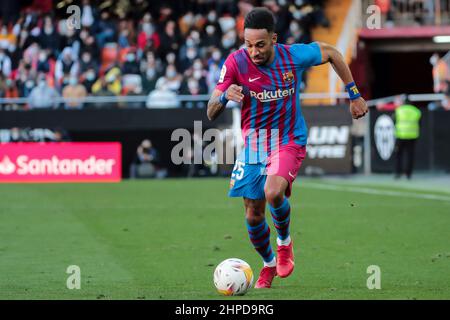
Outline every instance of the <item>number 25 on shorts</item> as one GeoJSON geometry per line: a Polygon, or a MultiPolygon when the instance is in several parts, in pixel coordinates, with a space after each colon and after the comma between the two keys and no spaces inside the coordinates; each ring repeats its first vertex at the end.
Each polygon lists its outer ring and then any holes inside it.
{"type": "Polygon", "coordinates": [[[233,169],[232,176],[231,174],[232,179],[241,180],[243,177],[244,173],[244,169],[245,163],[241,161],[236,161],[236,163],[233,169]]]}

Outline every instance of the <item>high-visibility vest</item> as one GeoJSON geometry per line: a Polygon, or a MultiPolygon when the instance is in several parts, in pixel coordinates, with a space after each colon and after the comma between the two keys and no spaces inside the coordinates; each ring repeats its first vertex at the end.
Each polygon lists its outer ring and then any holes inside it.
{"type": "Polygon", "coordinates": [[[416,107],[412,105],[402,105],[396,108],[395,113],[395,118],[396,122],[395,127],[396,139],[416,139],[419,137],[420,133],[419,121],[421,117],[421,111],[416,107]]]}

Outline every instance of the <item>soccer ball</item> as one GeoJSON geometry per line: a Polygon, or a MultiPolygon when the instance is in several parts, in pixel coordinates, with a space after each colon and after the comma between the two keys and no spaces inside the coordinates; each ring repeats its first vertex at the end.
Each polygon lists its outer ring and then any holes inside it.
{"type": "Polygon", "coordinates": [[[219,293],[226,296],[237,295],[244,295],[253,284],[253,272],[249,264],[242,260],[237,258],[231,258],[223,261],[217,266],[214,272],[214,284],[216,288],[219,293]]]}

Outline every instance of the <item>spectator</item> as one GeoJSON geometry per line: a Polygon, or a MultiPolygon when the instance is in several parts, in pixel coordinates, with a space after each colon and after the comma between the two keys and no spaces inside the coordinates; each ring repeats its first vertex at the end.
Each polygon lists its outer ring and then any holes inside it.
{"type": "Polygon", "coordinates": [[[60,97],[57,91],[53,88],[49,87],[46,80],[45,75],[41,74],[38,78],[38,86],[34,87],[31,92],[28,98],[29,102],[29,109],[52,108],[57,108],[59,103],[54,100],[60,97]]]}
{"type": "Polygon", "coordinates": [[[77,76],[79,67],[78,62],[74,60],[73,52],[71,47],[66,47],[61,54],[61,55],[56,62],[55,69],[55,80],[58,84],[62,83],[62,79],[65,74],[69,74],[72,76],[77,76]]]}
{"type": "Polygon", "coordinates": [[[122,48],[128,48],[134,45],[135,45],[136,41],[135,37],[134,26],[132,22],[130,21],[125,20],[121,20],[119,24],[118,41],[118,45],[122,48]]]}
{"type": "Polygon", "coordinates": [[[450,66],[445,60],[440,57],[438,53],[434,53],[430,58],[430,63],[432,64],[433,88],[435,93],[445,93],[450,90],[450,72],[449,70],[450,66]]]}
{"type": "Polygon", "coordinates": [[[36,83],[35,82],[36,73],[35,71],[31,69],[31,64],[28,63],[24,60],[22,60],[17,71],[16,80],[17,78],[17,86],[19,91],[19,95],[22,97],[28,97],[31,91],[34,87],[36,83]]]}
{"type": "Polygon", "coordinates": [[[57,31],[54,27],[53,21],[50,16],[45,16],[43,28],[39,36],[38,41],[42,49],[49,49],[52,54],[56,56],[59,54],[60,42],[60,37],[57,31]]]}
{"type": "Polygon", "coordinates": [[[179,44],[182,42],[176,24],[174,20],[169,20],[166,24],[164,30],[161,34],[159,53],[160,56],[166,56],[170,52],[177,52],[179,49],[179,44]]]}
{"type": "Polygon", "coordinates": [[[113,42],[115,39],[116,31],[114,22],[110,19],[110,15],[108,11],[106,10],[101,13],[101,18],[97,25],[96,40],[97,43],[99,48],[102,49],[107,42],[113,42]]]}
{"type": "Polygon", "coordinates": [[[37,65],[37,72],[39,73],[43,73],[47,74],[50,70],[50,64],[47,53],[45,50],[40,50],[37,65]]]}
{"type": "Polygon", "coordinates": [[[27,140],[26,138],[18,127],[12,127],[10,131],[10,138],[9,142],[15,143],[16,142],[26,142],[27,140]]]}
{"type": "Polygon", "coordinates": [[[164,86],[175,93],[177,93],[181,85],[182,76],[178,73],[175,66],[171,64],[167,66],[165,75],[157,80],[156,87],[158,87],[158,83],[164,83],[164,86]]]}
{"type": "Polygon", "coordinates": [[[5,24],[2,25],[0,32],[0,47],[5,49],[9,47],[11,45],[16,43],[16,36],[8,30],[8,26],[5,24]]]}
{"type": "Polygon", "coordinates": [[[71,140],[71,139],[67,131],[62,128],[59,127],[54,129],[53,134],[52,141],[55,142],[70,142],[71,140]]]}
{"type": "MultiPolygon", "coordinates": [[[[203,89],[199,82],[196,78],[192,77],[191,77],[186,80],[186,81],[180,94],[184,94],[193,96],[205,94],[207,93],[207,91],[203,89]]],[[[189,108],[205,108],[207,104],[203,101],[186,101],[183,105],[184,107],[189,108]]]]}
{"type": "MultiPolygon", "coordinates": [[[[75,76],[71,76],[69,82],[69,84],[63,89],[62,94],[63,98],[68,99],[82,99],[86,97],[87,95],[87,90],[82,84],[78,83],[78,78],[75,76]]],[[[83,102],[79,101],[69,101],[65,102],[65,108],[68,109],[81,109],[83,106],[83,102]]]]}
{"type": "Polygon", "coordinates": [[[93,25],[94,21],[94,12],[89,0],[83,0],[82,12],[81,21],[81,25],[84,27],[90,28],[93,25]]]}
{"type": "Polygon", "coordinates": [[[165,83],[158,88],[167,87],[175,93],[201,94],[210,92],[217,81],[226,55],[242,45],[243,16],[254,5],[270,6],[279,18],[279,40],[285,37],[288,42],[310,42],[310,27],[324,22],[322,1],[278,1],[273,0],[253,1],[219,1],[214,7],[210,1],[172,2],[152,6],[143,0],[133,0],[123,6],[114,3],[98,12],[92,0],[81,0],[81,30],[69,28],[66,19],[59,20],[48,10],[36,11],[37,6],[32,6],[20,15],[7,23],[3,19],[0,25],[0,70],[3,75],[14,80],[16,91],[20,97],[28,97],[36,84],[37,74],[46,74],[48,87],[56,88],[62,95],[73,76],[78,78],[79,84],[85,87],[87,94],[125,94],[134,95],[140,90],[147,95],[155,89],[158,79],[165,83]],[[139,76],[141,81],[128,87],[126,75],[139,76]],[[115,65],[124,52],[136,47],[125,58],[124,64],[115,65]],[[107,42],[114,42],[112,46],[119,50],[102,51],[107,42]],[[296,19],[292,21],[292,14],[296,19]]]}
{"type": "MultiPolygon", "coordinates": [[[[134,97],[141,96],[142,94],[142,87],[139,85],[135,83],[131,83],[128,87],[127,93],[126,96],[130,97],[134,97]]],[[[136,109],[143,108],[145,105],[143,101],[131,101],[126,104],[127,109],[128,108],[134,108],[136,109]]]]}
{"type": "Polygon", "coordinates": [[[11,73],[11,60],[7,54],[5,53],[5,49],[1,48],[0,49],[0,68],[1,72],[5,77],[9,77],[11,73]]]}
{"type": "Polygon", "coordinates": [[[149,108],[177,108],[181,105],[178,99],[177,94],[168,88],[168,85],[165,79],[161,78],[163,80],[157,82],[155,90],[151,91],[147,98],[146,107],[149,108]]]}
{"type": "Polygon", "coordinates": [[[134,51],[129,51],[126,55],[125,60],[126,58],[126,60],[122,67],[122,74],[139,74],[140,72],[139,63],[138,65],[136,54],[134,51]]]}
{"type": "Polygon", "coordinates": [[[305,43],[310,43],[312,39],[311,38],[309,33],[305,32],[304,27],[300,25],[298,21],[294,20],[293,19],[289,25],[289,28],[285,34],[286,44],[305,43]]]}
{"type": "MultiPolygon", "coordinates": [[[[110,90],[109,85],[107,81],[104,76],[98,80],[99,86],[97,90],[93,91],[93,96],[103,97],[106,96],[115,96],[116,94],[112,91],[110,90]]],[[[95,108],[103,108],[107,107],[116,106],[115,104],[102,102],[97,102],[89,105],[95,108]]]]}
{"type": "Polygon", "coordinates": [[[79,64],[79,70],[81,74],[85,73],[88,69],[94,69],[96,72],[97,70],[97,66],[96,62],[92,59],[92,56],[90,51],[84,51],[82,54],[80,63],[79,64]]]}
{"type": "Polygon", "coordinates": [[[81,52],[89,52],[93,61],[95,62],[99,61],[100,51],[99,47],[98,47],[96,42],[94,36],[87,32],[85,36],[81,38],[81,49],[80,47],[81,52]]]}
{"type": "Polygon", "coordinates": [[[185,72],[189,67],[193,65],[194,61],[198,56],[198,51],[196,47],[192,46],[191,46],[187,48],[185,57],[182,58],[180,62],[180,70],[181,72],[185,72]]]}
{"type": "Polygon", "coordinates": [[[81,75],[82,83],[81,81],[82,85],[86,88],[88,94],[91,94],[92,92],[92,87],[96,80],[96,72],[94,68],[92,67],[88,69],[87,68],[86,72],[81,75]]]}
{"type": "Polygon", "coordinates": [[[210,10],[207,16],[207,20],[204,29],[204,33],[202,37],[202,40],[201,45],[205,47],[213,46],[215,47],[219,47],[222,36],[222,31],[217,19],[217,12],[214,10],[210,10]]]}
{"type": "Polygon", "coordinates": [[[100,89],[103,85],[103,80],[104,80],[107,86],[108,90],[109,91],[113,93],[114,95],[118,95],[121,93],[122,87],[120,78],[121,74],[121,72],[119,68],[115,66],[114,66],[108,70],[105,74],[103,78],[98,80],[93,84],[92,89],[93,93],[95,93],[100,90],[100,89]]]}
{"type": "Polygon", "coordinates": [[[159,162],[159,155],[157,151],[153,146],[151,141],[149,139],[145,139],[140,144],[137,149],[136,155],[134,160],[130,167],[130,178],[152,178],[157,177],[157,174],[159,162]]]}
{"type": "Polygon", "coordinates": [[[148,51],[146,56],[146,60],[143,60],[141,66],[141,71],[142,83],[144,92],[148,93],[154,89],[156,84],[157,79],[160,77],[160,73],[162,69],[161,62],[155,59],[154,52],[148,51]]]}
{"type": "Polygon", "coordinates": [[[150,14],[146,13],[143,18],[142,21],[141,28],[142,28],[138,36],[137,40],[138,48],[142,51],[140,52],[144,52],[148,44],[148,41],[151,40],[153,44],[155,50],[159,50],[158,49],[160,45],[160,38],[152,22],[152,18],[150,14]]]}
{"type": "MultiPolygon", "coordinates": [[[[10,79],[6,79],[5,84],[4,97],[10,99],[15,98],[19,98],[19,92],[16,85],[14,80],[10,79]]],[[[5,110],[17,110],[19,109],[19,105],[15,103],[11,103],[13,104],[9,104],[5,105],[5,110]]]]}

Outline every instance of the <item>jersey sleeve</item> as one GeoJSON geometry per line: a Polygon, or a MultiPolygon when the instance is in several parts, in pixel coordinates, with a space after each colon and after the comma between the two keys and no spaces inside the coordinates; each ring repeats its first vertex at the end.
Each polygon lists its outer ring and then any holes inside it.
{"type": "Polygon", "coordinates": [[[235,61],[233,56],[229,55],[223,65],[221,70],[219,79],[215,88],[223,92],[226,91],[231,84],[236,84],[237,82],[237,74],[235,61]]]}
{"type": "Polygon", "coordinates": [[[320,47],[317,42],[313,42],[309,44],[293,44],[290,49],[291,54],[294,58],[294,63],[298,66],[302,68],[307,68],[318,65],[322,63],[322,56],[320,47]]]}

